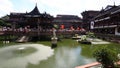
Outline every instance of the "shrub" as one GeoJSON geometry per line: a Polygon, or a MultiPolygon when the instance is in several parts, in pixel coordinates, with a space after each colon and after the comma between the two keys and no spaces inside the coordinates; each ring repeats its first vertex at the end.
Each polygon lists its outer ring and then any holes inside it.
{"type": "Polygon", "coordinates": [[[118,52],[116,50],[112,50],[110,49],[106,46],[102,47],[99,47],[94,50],[93,55],[96,59],[96,60],[102,64],[103,68],[115,68],[115,61],[116,63],[119,59],[117,55],[118,55],[118,52]]]}

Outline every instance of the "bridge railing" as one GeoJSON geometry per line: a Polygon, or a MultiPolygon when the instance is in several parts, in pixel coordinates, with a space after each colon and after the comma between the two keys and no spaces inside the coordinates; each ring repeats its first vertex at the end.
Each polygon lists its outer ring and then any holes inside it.
{"type": "MultiPolygon", "coordinates": [[[[5,31],[0,31],[0,35],[26,35],[24,34],[29,35],[33,35],[31,36],[38,35],[53,35],[53,31],[51,30],[42,30],[38,32],[38,30],[30,31],[17,31],[7,30],[5,31]]],[[[86,31],[74,30],[57,30],[56,33],[58,35],[62,35],[60,34],[64,35],[77,34],[84,34],[85,32],[86,31]]]]}

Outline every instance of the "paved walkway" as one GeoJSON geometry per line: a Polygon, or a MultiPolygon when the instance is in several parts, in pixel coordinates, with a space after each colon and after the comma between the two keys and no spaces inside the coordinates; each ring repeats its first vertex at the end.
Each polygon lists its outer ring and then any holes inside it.
{"type": "MultiPolygon", "coordinates": [[[[92,63],[80,66],[74,67],[77,68],[89,68],[95,66],[102,64],[98,62],[94,62],[92,63]]],[[[116,63],[120,65],[120,61],[119,61],[116,63]]]]}
{"type": "Polygon", "coordinates": [[[92,63],[81,66],[75,67],[76,68],[87,68],[99,65],[101,64],[98,62],[94,62],[92,63]]]}

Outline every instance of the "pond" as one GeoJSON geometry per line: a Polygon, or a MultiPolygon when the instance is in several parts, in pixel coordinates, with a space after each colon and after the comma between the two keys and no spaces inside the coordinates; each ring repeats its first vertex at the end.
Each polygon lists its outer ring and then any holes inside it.
{"type": "MultiPolygon", "coordinates": [[[[58,42],[60,43],[57,48],[53,49],[51,49],[51,47],[39,44],[24,44],[9,46],[4,47],[0,48],[0,68],[76,68],[74,67],[86,64],[93,62],[95,62],[95,60],[92,56],[92,52],[94,48],[95,47],[98,45],[90,45],[74,44],[70,45],[71,41],[70,43],[58,42]],[[65,43],[64,44],[64,45],[61,44],[65,43]],[[69,45],[66,45],[67,44],[69,45]],[[23,50],[20,50],[21,49],[23,50]]],[[[110,45],[112,49],[113,46],[110,45]]],[[[116,47],[117,47],[116,43],[115,46],[116,47]]],[[[100,46],[99,44],[98,46],[100,46]]]]}

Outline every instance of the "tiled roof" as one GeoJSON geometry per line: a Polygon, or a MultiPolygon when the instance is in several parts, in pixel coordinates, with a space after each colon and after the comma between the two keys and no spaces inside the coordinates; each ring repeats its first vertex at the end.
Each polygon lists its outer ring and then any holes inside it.
{"type": "Polygon", "coordinates": [[[57,20],[55,18],[53,22],[83,22],[80,20],[57,20]]]}
{"type": "Polygon", "coordinates": [[[77,16],[73,15],[57,15],[57,16],[54,20],[53,22],[82,22],[81,18],[77,16]]]}
{"type": "Polygon", "coordinates": [[[108,14],[112,14],[115,13],[120,12],[120,6],[114,6],[116,5],[112,6],[108,5],[106,8],[101,10],[95,18],[108,14]],[[119,10],[119,11],[118,12],[118,10],[119,10]]]}
{"type": "Polygon", "coordinates": [[[27,14],[34,15],[40,15],[39,8],[38,10],[37,4],[34,9],[29,13],[27,14]]]}

